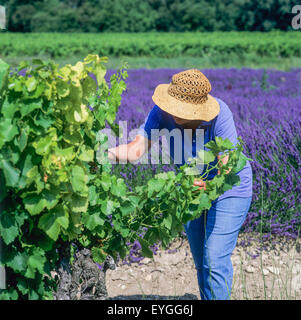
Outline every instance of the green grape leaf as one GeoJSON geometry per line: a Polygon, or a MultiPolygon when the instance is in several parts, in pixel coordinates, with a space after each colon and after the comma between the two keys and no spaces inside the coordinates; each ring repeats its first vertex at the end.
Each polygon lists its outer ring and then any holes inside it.
{"type": "Polygon", "coordinates": [[[125,197],[127,189],[126,184],[125,184],[123,179],[117,179],[117,180],[116,184],[112,184],[111,189],[111,193],[116,196],[119,197],[125,197]]]}
{"type": "Polygon", "coordinates": [[[12,119],[15,113],[19,108],[19,105],[17,103],[13,102],[12,103],[8,102],[8,98],[6,97],[3,103],[1,111],[4,117],[4,118],[8,119],[12,119]]]}
{"type": "Polygon", "coordinates": [[[32,157],[30,154],[27,154],[25,159],[23,167],[22,174],[20,178],[19,185],[20,188],[25,188],[25,187],[27,183],[27,174],[30,169],[33,168],[32,157]]]}
{"type": "Polygon", "coordinates": [[[72,187],[74,191],[83,195],[88,195],[88,186],[87,188],[88,177],[85,173],[84,169],[82,167],[78,166],[73,166],[75,167],[72,167],[71,181],[72,187]]]}
{"type": "MultiPolygon", "coordinates": [[[[3,146],[3,142],[8,142],[12,140],[19,132],[17,126],[15,126],[12,122],[11,124],[11,119],[3,119],[5,120],[1,120],[0,127],[0,137],[4,137],[2,138],[3,140],[2,144],[3,146]]],[[[1,144],[1,138],[0,140],[0,146],[1,144]]]]}
{"type": "Polygon", "coordinates": [[[223,192],[224,192],[231,189],[235,185],[239,185],[240,183],[240,179],[239,175],[236,174],[232,172],[231,172],[225,175],[225,182],[222,187],[223,192]]]}
{"type": "Polygon", "coordinates": [[[212,205],[208,195],[204,192],[201,192],[201,195],[199,199],[199,209],[197,210],[201,210],[210,209],[211,205],[212,205]]]}
{"type": "Polygon", "coordinates": [[[14,219],[15,219],[17,223],[19,228],[24,224],[25,220],[26,220],[30,217],[29,216],[26,211],[19,212],[17,211],[15,212],[14,213],[14,219]]]}
{"type": "Polygon", "coordinates": [[[55,150],[54,154],[58,157],[64,162],[66,161],[70,161],[74,159],[75,158],[74,147],[65,148],[63,149],[56,147],[55,150]]]}
{"type": "Polygon", "coordinates": [[[225,180],[225,177],[221,175],[216,175],[214,178],[214,182],[218,188],[222,186],[225,180]]]}
{"type": "Polygon", "coordinates": [[[27,264],[27,269],[25,275],[25,277],[33,279],[35,278],[35,272],[37,271],[41,274],[43,275],[44,273],[44,267],[46,260],[45,253],[42,249],[35,247],[37,248],[34,248],[33,254],[28,257],[27,264]]]}
{"type": "Polygon", "coordinates": [[[39,220],[38,227],[42,230],[46,232],[46,233],[51,239],[55,241],[57,240],[62,226],[62,228],[67,229],[69,224],[69,215],[67,211],[68,210],[65,210],[63,206],[60,205],[48,213],[42,215],[40,219],[39,220]]]}
{"type": "Polygon", "coordinates": [[[208,193],[208,196],[210,200],[215,200],[218,196],[217,190],[215,185],[208,193]]]}
{"type": "Polygon", "coordinates": [[[240,152],[239,154],[239,158],[236,166],[232,171],[235,173],[237,173],[242,170],[245,166],[247,162],[247,160],[251,160],[250,159],[246,157],[243,153],[240,152]]]}
{"type": "Polygon", "coordinates": [[[70,205],[70,209],[71,207],[72,212],[80,213],[81,212],[86,212],[88,208],[89,202],[89,201],[88,197],[84,197],[80,196],[77,194],[73,194],[71,198],[70,205]]]}
{"type": "Polygon", "coordinates": [[[198,153],[199,159],[197,160],[201,161],[202,164],[209,164],[209,163],[214,161],[215,160],[215,156],[213,152],[212,151],[208,151],[202,150],[198,153]]]}
{"type": "Polygon", "coordinates": [[[35,90],[37,86],[38,82],[37,81],[34,77],[32,77],[28,78],[25,82],[25,86],[26,85],[28,91],[31,92],[35,90]]]}
{"type": "Polygon", "coordinates": [[[220,149],[217,145],[215,141],[213,140],[210,141],[204,145],[204,147],[210,149],[210,150],[214,155],[218,155],[221,150],[220,149]]]}
{"type": "Polygon", "coordinates": [[[119,230],[120,234],[124,237],[126,238],[130,233],[131,230],[129,228],[123,227],[122,229],[122,226],[119,230]]]}
{"type": "Polygon", "coordinates": [[[135,207],[139,205],[140,199],[140,197],[132,195],[129,195],[127,198],[135,207]]]}
{"type": "MultiPolygon", "coordinates": [[[[160,240],[162,244],[163,249],[166,249],[171,239],[171,238],[168,234],[165,229],[161,228],[158,231],[159,237],[160,235],[160,240]]],[[[176,237],[176,234],[175,235],[176,237]]]]}
{"type": "Polygon", "coordinates": [[[20,110],[22,117],[24,117],[31,113],[33,111],[37,109],[41,109],[42,107],[42,101],[41,99],[37,99],[39,100],[33,102],[32,100],[25,101],[21,104],[20,109],[20,110]]]}
{"type": "Polygon", "coordinates": [[[101,211],[106,215],[111,215],[114,210],[117,206],[114,201],[110,200],[104,200],[101,205],[101,211]]]}
{"type": "Polygon", "coordinates": [[[21,173],[20,170],[12,166],[9,161],[5,160],[1,159],[3,160],[0,160],[0,168],[2,168],[6,182],[6,186],[11,187],[17,187],[18,185],[20,174],[21,173]]]}
{"type": "Polygon", "coordinates": [[[79,156],[79,159],[85,162],[90,162],[94,161],[94,150],[92,149],[90,149],[85,146],[84,146],[81,148],[81,152],[79,156]]]}
{"type": "Polygon", "coordinates": [[[72,133],[68,130],[70,130],[70,126],[69,128],[65,128],[65,131],[63,135],[63,139],[68,143],[72,145],[77,146],[79,145],[83,138],[80,132],[76,131],[72,132],[72,133]]]}
{"type": "Polygon", "coordinates": [[[25,207],[31,215],[36,215],[40,213],[46,208],[49,210],[55,207],[57,204],[59,200],[59,195],[56,191],[51,189],[52,190],[44,190],[42,193],[38,194],[33,193],[31,194],[26,195],[23,200],[25,207]]]}
{"type": "Polygon", "coordinates": [[[20,277],[19,277],[15,280],[17,280],[17,287],[21,292],[24,296],[25,295],[29,292],[29,284],[27,279],[20,277]]]}
{"type": "Polygon", "coordinates": [[[38,166],[35,166],[33,167],[27,171],[26,176],[27,177],[26,182],[27,185],[30,186],[32,182],[35,182],[36,185],[38,190],[37,189],[38,194],[43,189],[44,185],[44,184],[41,179],[41,176],[38,170],[38,166]]]}
{"type": "Polygon", "coordinates": [[[57,83],[57,93],[60,98],[64,98],[68,96],[70,94],[70,90],[68,85],[69,84],[62,80],[59,80],[57,83]]]}
{"type": "Polygon", "coordinates": [[[99,213],[89,214],[90,213],[85,213],[83,216],[83,222],[88,229],[88,230],[93,231],[96,227],[104,225],[104,221],[105,222],[99,215],[99,213]]]}
{"type": "Polygon", "coordinates": [[[98,198],[96,190],[96,186],[92,185],[93,186],[89,186],[88,197],[89,203],[91,206],[95,206],[97,204],[97,200],[98,198]]]}
{"type": "Polygon", "coordinates": [[[6,244],[8,245],[13,242],[18,235],[19,233],[19,229],[17,223],[13,214],[9,212],[5,211],[2,211],[0,215],[0,234],[6,244]]]}
{"type": "Polygon", "coordinates": [[[154,193],[159,192],[161,191],[164,186],[166,182],[165,180],[161,179],[152,179],[148,182],[147,187],[148,185],[148,197],[151,197],[154,193]]]}
{"type": "Polygon", "coordinates": [[[172,215],[168,214],[163,220],[163,225],[169,230],[170,230],[172,225],[173,219],[172,215]]]}
{"type": "Polygon", "coordinates": [[[107,256],[107,255],[103,250],[102,248],[97,247],[93,247],[91,250],[92,257],[95,262],[101,264],[104,262],[107,256]]]}
{"type": "Polygon", "coordinates": [[[101,177],[101,181],[100,183],[102,187],[105,190],[103,191],[108,191],[110,188],[112,182],[111,181],[111,177],[109,173],[105,172],[103,172],[101,177]]]}
{"type": "Polygon", "coordinates": [[[127,200],[128,201],[126,201],[120,206],[120,210],[123,216],[127,216],[128,215],[134,211],[135,207],[132,203],[133,202],[131,202],[127,200]]]}
{"type": "Polygon", "coordinates": [[[95,72],[97,83],[98,87],[99,86],[103,83],[105,83],[105,78],[104,78],[106,73],[106,69],[102,64],[98,64],[98,66],[97,64],[95,68],[95,72]]]}
{"type": "Polygon", "coordinates": [[[11,268],[16,272],[22,272],[26,270],[27,264],[28,256],[26,252],[21,252],[14,249],[15,250],[10,250],[10,251],[7,255],[6,251],[4,254],[3,261],[4,262],[6,266],[11,268]]]}
{"type": "Polygon", "coordinates": [[[155,243],[158,239],[159,241],[160,237],[158,229],[153,227],[154,228],[149,228],[146,233],[143,239],[149,242],[150,243],[155,243]]]}
{"type": "Polygon", "coordinates": [[[21,152],[23,152],[27,145],[28,137],[28,131],[26,129],[22,129],[21,132],[18,142],[19,142],[19,145],[18,145],[21,152]]]}
{"type": "Polygon", "coordinates": [[[34,142],[33,145],[36,150],[36,153],[40,155],[45,155],[50,153],[52,147],[56,145],[57,136],[55,128],[51,128],[48,132],[47,136],[40,138],[39,140],[34,142]]]}
{"type": "Polygon", "coordinates": [[[30,194],[23,199],[23,204],[24,202],[25,207],[30,214],[31,216],[36,215],[42,212],[45,208],[47,204],[47,201],[43,197],[41,194],[30,194]]]}
{"type": "Polygon", "coordinates": [[[0,291],[0,300],[18,300],[19,295],[18,294],[17,290],[11,287],[5,290],[0,291]]]}
{"type": "Polygon", "coordinates": [[[144,257],[153,258],[153,253],[151,249],[148,247],[150,246],[149,242],[142,238],[138,238],[140,239],[138,240],[141,245],[141,252],[144,257]]]}
{"type": "Polygon", "coordinates": [[[232,142],[227,138],[224,139],[220,137],[215,137],[215,139],[217,146],[220,150],[221,151],[230,150],[234,148],[234,146],[232,142]]]}
{"type": "Polygon", "coordinates": [[[53,188],[49,190],[44,190],[42,194],[45,200],[47,209],[50,210],[56,206],[58,204],[60,196],[59,193],[59,191],[53,188]]]}
{"type": "Polygon", "coordinates": [[[51,116],[47,116],[40,112],[36,118],[34,119],[34,123],[38,126],[40,126],[46,130],[48,130],[53,123],[55,122],[53,118],[51,116]]]}
{"type": "Polygon", "coordinates": [[[87,99],[88,100],[91,96],[95,95],[97,87],[96,82],[89,76],[84,79],[82,84],[83,90],[83,97],[87,99]]]}

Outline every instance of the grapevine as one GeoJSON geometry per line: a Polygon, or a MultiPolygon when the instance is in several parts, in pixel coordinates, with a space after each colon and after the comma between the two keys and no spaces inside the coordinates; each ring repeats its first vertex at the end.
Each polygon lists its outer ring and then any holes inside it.
{"type": "Polygon", "coordinates": [[[0,199],[2,207],[0,218],[0,231],[3,242],[3,250],[0,263],[6,268],[8,276],[7,288],[0,291],[0,299],[52,299],[59,283],[50,273],[57,269],[60,261],[65,257],[73,261],[74,247],[90,249],[94,262],[101,264],[110,256],[115,260],[119,257],[124,258],[130,252],[126,243],[137,240],[141,243],[143,255],[151,258],[153,254],[149,247],[160,240],[164,248],[183,230],[183,223],[196,218],[210,208],[212,201],[239,182],[239,177],[236,173],[244,167],[247,159],[243,154],[242,140],[234,147],[230,141],[219,138],[206,144],[208,150],[198,156],[208,167],[200,178],[204,178],[213,167],[210,163],[222,152],[230,158],[225,166],[218,161],[214,168],[219,167],[221,173],[208,182],[205,190],[197,191],[198,187],[191,187],[196,176],[188,174],[194,168],[194,162],[182,166],[179,173],[170,172],[157,174],[144,185],[136,187],[134,191],[128,191],[124,179],[112,174],[110,164],[100,164],[99,159],[107,156],[97,151],[107,143],[107,137],[99,132],[108,124],[114,132],[118,132],[115,117],[121,102],[121,96],[126,87],[127,72],[124,67],[112,75],[108,84],[105,79],[107,58],[89,54],[82,62],[60,68],[54,63],[35,59],[30,63],[26,61],[21,62],[16,70],[12,70],[0,59],[0,174],[1,186],[0,199]],[[138,237],[143,225],[148,228],[143,238],[138,237]],[[91,72],[96,76],[97,83],[90,76],[91,72]],[[26,72],[23,76],[19,74],[24,68],[26,72]]]}

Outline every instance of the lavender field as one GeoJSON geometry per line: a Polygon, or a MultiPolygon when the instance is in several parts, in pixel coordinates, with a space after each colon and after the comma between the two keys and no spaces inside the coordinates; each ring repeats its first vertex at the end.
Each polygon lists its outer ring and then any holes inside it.
{"type": "MultiPolygon", "coordinates": [[[[208,78],[212,85],[212,95],[224,100],[232,111],[238,134],[245,142],[245,154],[254,160],[251,164],[253,171],[253,200],[249,213],[242,230],[246,232],[262,232],[264,238],[268,238],[273,234],[294,238],[298,237],[301,224],[301,171],[300,167],[301,145],[300,131],[301,119],[301,69],[296,69],[289,72],[259,69],[244,69],[205,69],[201,70],[208,78]]],[[[117,121],[128,121],[128,130],[138,128],[142,123],[154,104],[151,97],[156,86],[161,83],[169,83],[173,74],[184,69],[137,69],[128,71],[127,88],[122,98],[122,102],[117,117],[117,121]]],[[[120,165],[119,171],[122,176],[127,179],[129,187],[133,183],[142,183],[146,177],[161,169],[156,167],[140,167],[129,165],[120,165]]],[[[106,75],[108,80],[112,70],[106,75]]],[[[162,170],[168,170],[166,165],[162,170]]],[[[136,242],[134,250],[138,249],[136,242]]]]}

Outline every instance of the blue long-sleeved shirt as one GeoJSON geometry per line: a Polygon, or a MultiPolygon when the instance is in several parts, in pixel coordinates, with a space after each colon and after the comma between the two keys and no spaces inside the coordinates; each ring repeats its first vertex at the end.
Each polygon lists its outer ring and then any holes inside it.
{"type": "MultiPolygon", "coordinates": [[[[206,143],[212,140],[217,136],[223,138],[223,139],[228,138],[234,145],[238,143],[237,137],[237,133],[234,122],[232,113],[227,104],[220,99],[214,98],[219,102],[220,108],[220,112],[215,118],[208,122],[202,121],[197,129],[204,129],[202,130],[197,130],[191,137],[184,128],[176,123],[171,115],[161,109],[156,105],[154,106],[139,129],[139,134],[144,136],[151,140],[157,140],[159,131],[164,134],[164,128],[166,133],[170,135],[169,153],[174,162],[178,166],[182,165],[187,161],[189,157],[195,157],[197,152],[202,149],[207,150],[204,146],[206,143]],[[178,128],[178,133],[180,133],[182,144],[183,145],[175,144],[175,141],[179,141],[177,135],[173,136],[171,131],[176,132],[178,128]]],[[[220,200],[224,198],[233,196],[240,197],[248,197],[252,196],[252,170],[249,161],[247,161],[246,165],[241,171],[237,173],[240,177],[241,182],[239,186],[235,186],[231,189],[227,191],[216,200],[220,200]]],[[[212,179],[217,173],[217,169],[211,171],[207,179],[212,179]]],[[[216,164],[217,158],[212,164],[216,164]]]]}

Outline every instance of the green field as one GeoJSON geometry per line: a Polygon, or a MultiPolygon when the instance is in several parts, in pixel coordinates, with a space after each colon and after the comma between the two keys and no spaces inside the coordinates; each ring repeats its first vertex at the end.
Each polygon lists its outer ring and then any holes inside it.
{"type": "MultiPolygon", "coordinates": [[[[205,68],[240,68],[244,67],[253,68],[264,68],[288,71],[292,68],[300,68],[301,64],[301,57],[278,58],[264,57],[259,57],[255,55],[249,55],[242,58],[232,55],[233,56],[219,54],[211,56],[199,57],[180,56],[176,58],[144,57],[131,57],[127,56],[123,57],[117,57],[109,58],[107,66],[110,69],[116,69],[122,66],[122,62],[127,62],[130,69],[143,68],[151,69],[158,68],[196,68],[200,69],[205,68]]],[[[55,62],[62,66],[68,63],[74,64],[78,61],[83,60],[84,55],[80,55],[78,56],[73,56],[60,58],[56,58],[55,62]]],[[[12,66],[17,66],[20,61],[25,60],[30,60],[37,57],[35,56],[21,56],[17,57],[1,57],[12,66]]],[[[43,59],[49,59],[49,56],[39,56],[43,59]]]]}
{"type": "Polygon", "coordinates": [[[90,53],[108,56],[110,59],[108,67],[113,68],[119,67],[123,61],[127,61],[130,68],[163,68],[191,67],[204,68],[227,67],[273,68],[285,70],[301,66],[301,32],[282,32],[278,31],[265,33],[259,32],[242,32],[166,33],[60,33],[0,33],[0,57],[12,65],[17,65],[20,60],[40,57],[44,59],[54,59],[58,64],[74,63],[90,53]]]}

